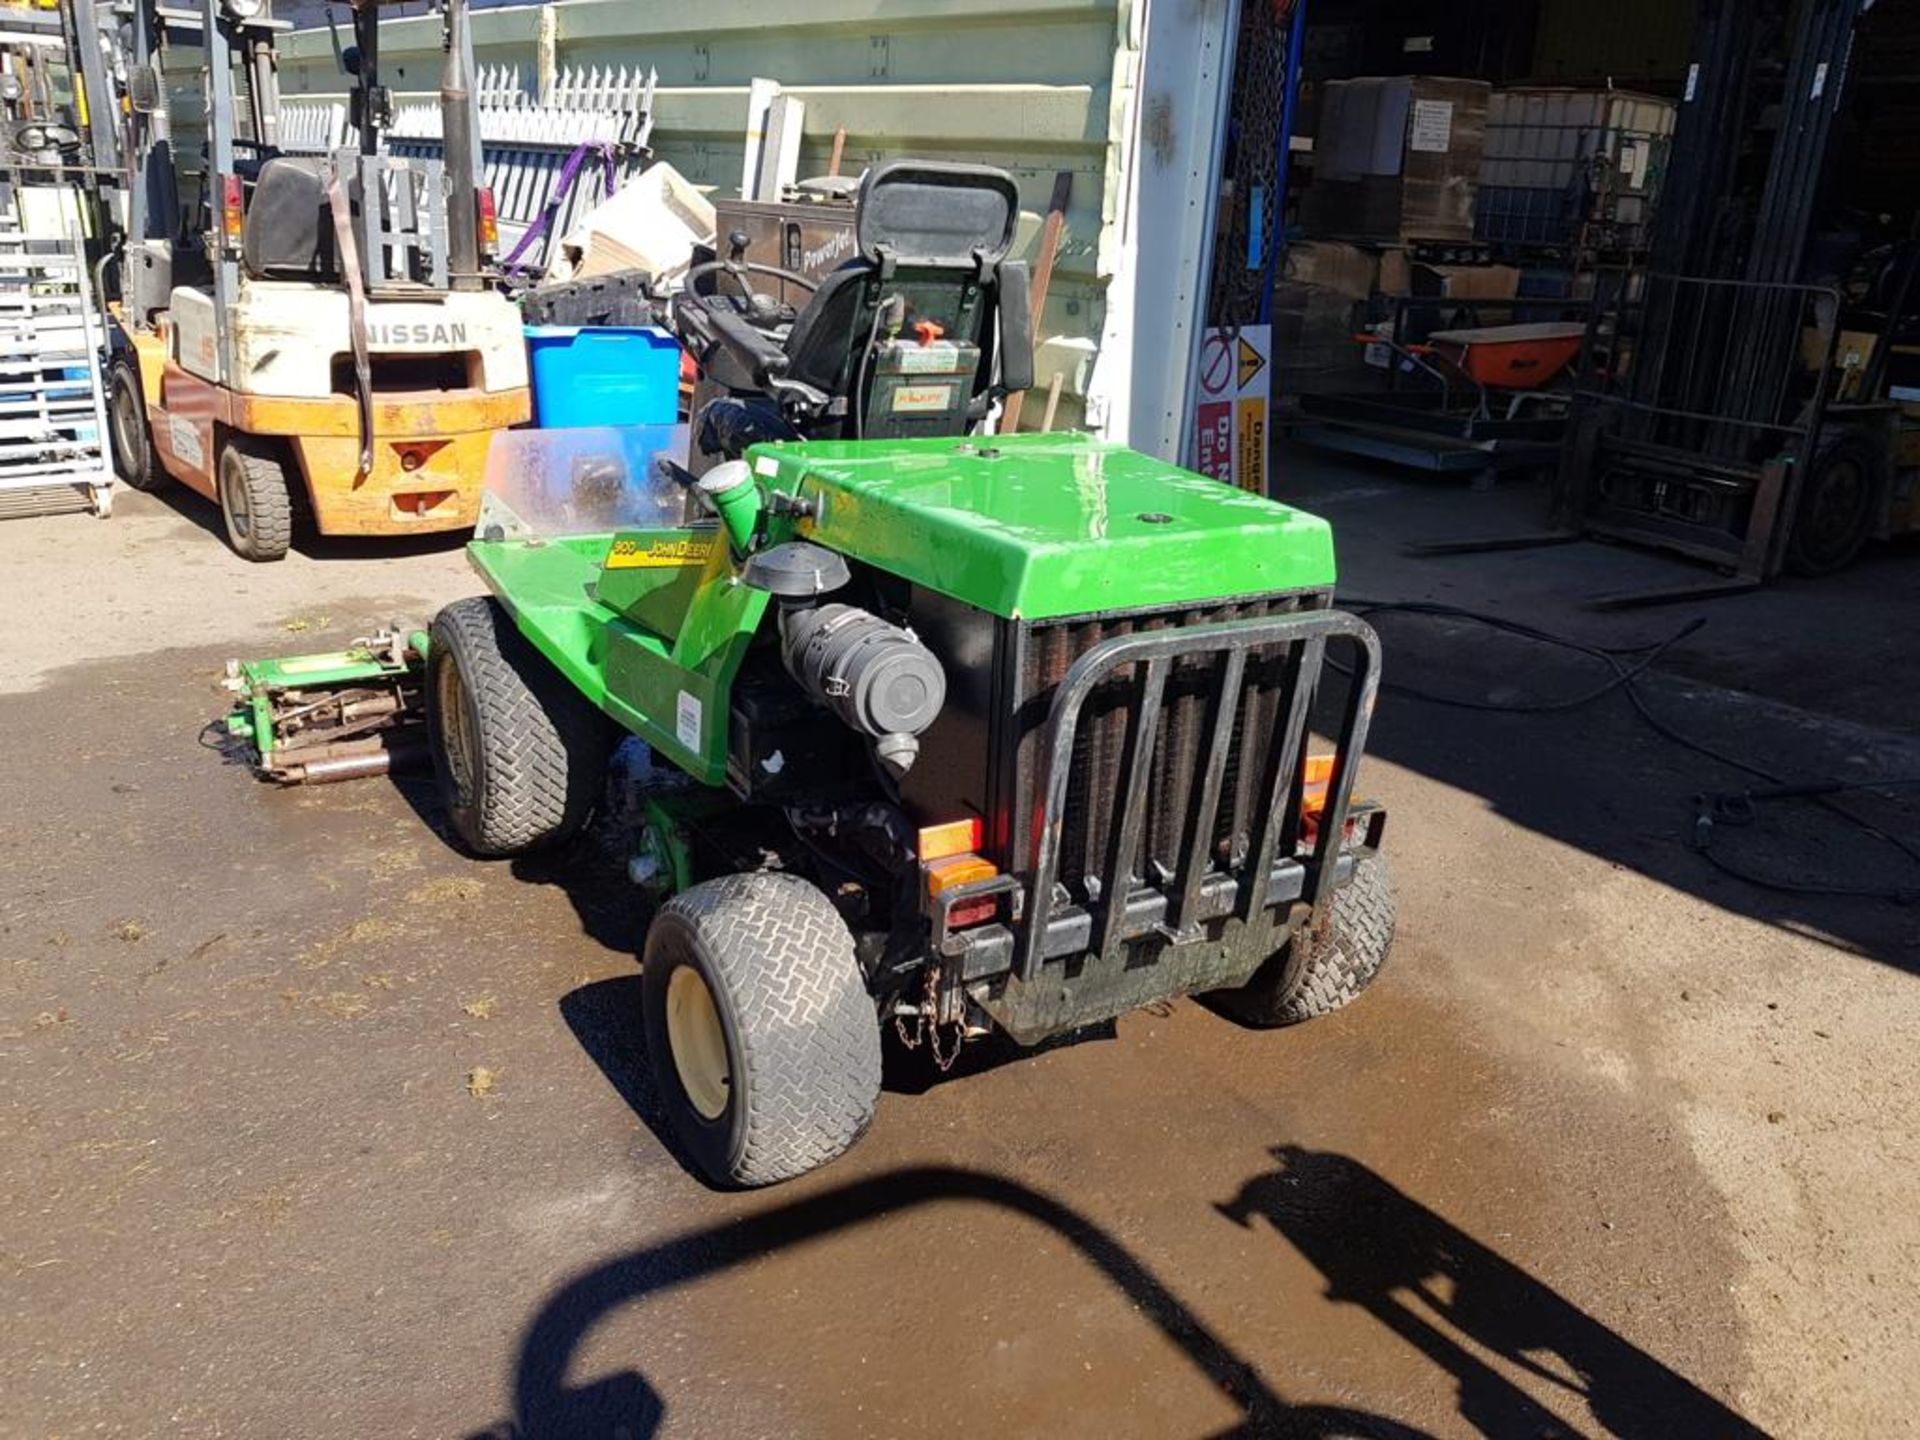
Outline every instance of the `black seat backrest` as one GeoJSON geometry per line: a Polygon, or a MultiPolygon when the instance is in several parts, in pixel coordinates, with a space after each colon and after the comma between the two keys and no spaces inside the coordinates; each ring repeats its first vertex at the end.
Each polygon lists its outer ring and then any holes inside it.
{"type": "MultiPolygon", "coordinates": [[[[924,321],[938,326],[943,339],[979,347],[980,356],[970,395],[979,396],[991,383],[996,345],[1005,342],[1002,379],[1024,389],[1032,368],[1025,268],[1006,261],[1019,219],[1018,190],[1010,174],[990,167],[905,159],[869,170],[861,186],[856,209],[857,258],[827,276],[800,314],[787,337],[788,376],[832,396],[845,396],[851,411],[863,412],[868,397],[853,393],[861,382],[860,361],[890,302],[904,302],[909,326],[924,321]]],[[[872,416],[858,413],[848,432],[883,433],[872,416]]]]}
{"type": "Polygon", "coordinates": [[[243,221],[242,260],[247,273],[254,278],[329,280],[338,278],[332,221],[326,197],[326,160],[319,157],[274,156],[262,162],[243,221]]]}

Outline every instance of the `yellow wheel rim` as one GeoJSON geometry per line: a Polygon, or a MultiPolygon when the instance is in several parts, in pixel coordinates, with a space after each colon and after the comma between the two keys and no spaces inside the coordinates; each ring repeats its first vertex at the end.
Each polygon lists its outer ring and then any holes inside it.
{"type": "Polygon", "coordinates": [[[678,1077],[689,1100],[701,1117],[710,1121],[720,1118],[730,1099],[730,1070],[723,1028],[711,992],[699,973],[689,965],[675,967],[668,984],[666,1010],[668,1039],[678,1077]]]}

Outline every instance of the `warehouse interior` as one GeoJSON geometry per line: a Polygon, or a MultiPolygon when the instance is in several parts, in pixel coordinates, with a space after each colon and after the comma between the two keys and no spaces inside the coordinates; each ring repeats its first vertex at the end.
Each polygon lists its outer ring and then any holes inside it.
{"type": "Polygon", "coordinates": [[[1600,529],[1734,571],[1741,583],[1843,570],[1865,547],[1915,530],[1916,436],[1916,166],[1920,166],[1919,6],[1795,0],[1753,6],[1638,3],[1600,10],[1549,0],[1482,0],[1446,9],[1374,0],[1258,4],[1242,8],[1207,316],[1213,326],[1270,325],[1276,435],[1410,472],[1491,483],[1551,477],[1549,531],[1600,529]],[[1713,386],[1677,380],[1730,354],[1752,357],[1713,386]],[[1659,450],[1615,465],[1617,438],[1659,450]]]}

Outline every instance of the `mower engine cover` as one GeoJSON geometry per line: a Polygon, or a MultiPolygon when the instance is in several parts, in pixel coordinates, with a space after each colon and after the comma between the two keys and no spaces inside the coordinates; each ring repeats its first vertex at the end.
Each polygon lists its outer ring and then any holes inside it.
{"type": "Polygon", "coordinates": [[[866,564],[1008,619],[1026,620],[1330,588],[1336,578],[1331,530],[1324,520],[1095,437],[1072,434],[881,441],[820,441],[755,447],[749,460],[765,488],[791,493],[811,508],[796,532],[866,564]]]}

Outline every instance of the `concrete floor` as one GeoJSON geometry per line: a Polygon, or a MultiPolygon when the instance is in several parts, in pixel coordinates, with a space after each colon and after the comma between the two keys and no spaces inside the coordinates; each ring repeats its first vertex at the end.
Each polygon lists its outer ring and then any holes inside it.
{"type": "MultiPolygon", "coordinates": [[[[0,1435],[395,1436],[1056,1434],[1061,1435],[1889,1435],[1917,1433],[1920,911],[1885,903],[1771,894],[1724,877],[1687,849],[1693,794],[1740,778],[1654,735],[1618,696],[1555,716],[1485,715],[1388,695],[1362,787],[1387,801],[1403,923],[1390,970],[1352,1010],[1291,1032],[1253,1035],[1185,1002],[1032,1056],[978,1055],[943,1083],[896,1063],[873,1132],[829,1171],[769,1193],[719,1196],[688,1177],[659,1138],[635,1019],[635,914],[620,877],[588,846],[542,865],[473,863],[446,845],[428,786],[377,780],[291,792],[264,787],[202,742],[226,655],[322,646],[476,588],[453,546],[385,558],[361,548],[248,568],[209,535],[199,501],[133,496],[110,523],[69,518],[0,525],[0,1046],[0,1435]],[[490,1095],[467,1093],[476,1066],[497,1072],[490,1095]]],[[[1844,580],[1723,603],[1646,686],[1647,704],[1689,733],[1791,774],[1916,772],[1913,554],[1880,556],[1844,580]]],[[[1525,512],[1526,492],[1476,496],[1302,459],[1285,466],[1289,490],[1336,520],[1347,589],[1382,599],[1429,593],[1598,637],[1665,635],[1678,616],[1588,617],[1568,600],[1666,562],[1599,548],[1415,565],[1398,541],[1525,512]]],[[[1582,658],[1423,618],[1381,617],[1393,677],[1480,701],[1574,694],[1605,676],[1582,658]]],[[[1815,811],[1782,810],[1721,841],[1745,865],[1912,884],[1891,855],[1815,811]]],[[[1919,834],[1911,812],[1882,806],[1881,824],[1919,834]]]]}

